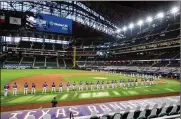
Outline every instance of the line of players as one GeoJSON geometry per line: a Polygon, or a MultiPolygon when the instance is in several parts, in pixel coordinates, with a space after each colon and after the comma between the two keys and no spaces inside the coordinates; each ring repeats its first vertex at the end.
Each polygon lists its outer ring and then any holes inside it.
{"type": "MultiPolygon", "coordinates": [[[[106,85],[107,89],[111,88],[109,87],[113,88],[117,88],[118,86],[118,84],[116,80],[112,80],[111,82],[107,81],[106,84],[103,80],[102,82],[98,81],[97,81],[96,85],[94,85],[94,82],[91,81],[90,85],[87,80],[85,83],[85,90],[89,90],[89,84],[90,86],[91,91],[95,90],[95,86],[96,86],[97,90],[102,90],[100,89],[104,90],[105,88],[106,85]]],[[[120,83],[120,87],[123,88],[127,89],[128,88],[132,88],[136,86],[137,88],[139,85],[138,81],[137,79],[133,80],[130,80],[126,81],[121,79],[119,85],[120,83]]],[[[154,80],[153,78],[147,79],[143,79],[142,77],[141,82],[141,86],[146,86],[155,84],[154,80]]],[[[13,89],[13,96],[16,96],[17,94],[17,90],[18,86],[17,86],[16,82],[15,82],[12,87],[13,89]]],[[[7,96],[8,92],[8,90],[10,87],[7,83],[4,87],[4,96],[7,96]]],[[[43,85],[42,94],[46,94],[46,89],[47,91],[48,84],[45,82],[43,85]]],[[[80,91],[83,91],[84,87],[83,83],[81,80],[78,86],[78,90],[80,91]]],[[[28,85],[26,82],[24,85],[24,95],[27,95],[28,93],[28,85]]],[[[33,82],[31,88],[32,86],[31,94],[36,94],[36,86],[33,82]]],[[[54,82],[53,81],[51,88],[52,86],[51,93],[56,92],[56,86],[54,82]]],[[[60,92],[58,93],[63,92],[63,85],[61,82],[59,85],[59,89],[57,90],[60,92]]],[[[71,85],[69,82],[66,85],[66,89],[68,93],[70,90],[71,85]]],[[[76,84],[74,81],[72,84],[72,90],[75,91],[76,89],[76,84]]]]}

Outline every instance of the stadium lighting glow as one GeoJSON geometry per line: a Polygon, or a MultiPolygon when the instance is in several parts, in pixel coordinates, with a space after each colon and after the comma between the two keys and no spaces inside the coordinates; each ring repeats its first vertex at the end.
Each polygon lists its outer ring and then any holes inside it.
{"type": "Polygon", "coordinates": [[[126,31],[127,29],[126,25],[125,27],[124,25],[123,30],[126,31]]]}
{"type": "Polygon", "coordinates": [[[134,25],[132,22],[129,26],[130,30],[131,29],[135,26],[134,25]]]}
{"type": "Polygon", "coordinates": [[[164,17],[164,13],[162,12],[161,12],[157,14],[157,18],[163,18],[164,17]]]}
{"type": "Polygon", "coordinates": [[[152,22],[153,20],[154,19],[150,16],[148,16],[147,19],[148,22],[152,22]]]}
{"type": "Polygon", "coordinates": [[[142,26],[143,24],[143,20],[139,20],[138,23],[139,26],[142,26]]]}
{"type": "Polygon", "coordinates": [[[117,33],[121,32],[121,29],[117,29],[116,33],[117,31],[117,33]]]}
{"type": "Polygon", "coordinates": [[[171,14],[172,12],[174,14],[178,12],[178,8],[177,7],[173,7],[171,10],[171,14]]]}

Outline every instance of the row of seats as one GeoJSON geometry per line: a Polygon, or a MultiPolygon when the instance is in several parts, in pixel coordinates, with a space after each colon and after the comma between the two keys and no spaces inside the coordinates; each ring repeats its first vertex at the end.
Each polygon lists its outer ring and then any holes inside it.
{"type": "Polygon", "coordinates": [[[168,104],[164,103],[163,103],[161,107],[158,107],[158,104],[156,104],[152,107],[154,108],[150,108],[150,107],[148,104],[142,111],[140,106],[138,106],[134,111],[130,111],[130,108],[128,107],[124,110],[126,111],[122,113],[121,114],[120,109],[116,109],[115,113],[111,115],[110,115],[108,111],[105,111],[103,116],[97,116],[96,112],[92,112],[92,117],[91,115],[90,119],[148,119],[152,118],[161,117],[165,116],[172,115],[180,114],[180,102],[179,100],[176,104],[172,102],[167,106],[166,105],[168,104]]]}

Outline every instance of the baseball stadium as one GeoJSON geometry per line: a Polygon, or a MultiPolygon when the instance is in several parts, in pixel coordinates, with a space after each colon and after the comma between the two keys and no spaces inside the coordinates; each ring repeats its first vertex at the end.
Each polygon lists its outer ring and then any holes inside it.
{"type": "Polygon", "coordinates": [[[1,117],[3,119],[151,119],[180,119],[180,5],[180,1],[81,1],[2,1],[0,2],[1,54],[1,117]]]}

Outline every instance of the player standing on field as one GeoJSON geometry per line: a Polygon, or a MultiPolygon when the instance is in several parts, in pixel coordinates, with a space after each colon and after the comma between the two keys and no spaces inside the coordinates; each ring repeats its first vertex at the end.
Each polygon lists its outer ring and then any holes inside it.
{"type": "Polygon", "coordinates": [[[104,81],[102,81],[102,90],[104,90],[104,81]]]}
{"type": "Polygon", "coordinates": [[[82,81],[80,81],[79,86],[79,91],[82,90],[83,91],[82,81]]]}
{"type": "Polygon", "coordinates": [[[60,83],[59,88],[59,93],[62,92],[62,87],[63,87],[62,83],[60,83]]]}
{"type": "Polygon", "coordinates": [[[117,81],[115,79],[114,83],[116,89],[117,87],[117,81]]]}
{"type": "Polygon", "coordinates": [[[112,88],[114,88],[114,80],[112,80],[112,88]]]}
{"type": "Polygon", "coordinates": [[[91,91],[95,90],[94,89],[94,84],[91,80],[91,91]]]}
{"type": "Polygon", "coordinates": [[[53,81],[51,93],[54,92],[56,92],[55,86],[56,87],[53,81]]]}
{"type": "Polygon", "coordinates": [[[34,94],[36,93],[35,87],[36,89],[36,86],[33,82],[32,85],[32,90],[31,94],[35,93],[34,94]]]}
{"type": "Polygon", "coordinates": [[[46,90],[48,85],[47,85],[46,81],[43,85],[43,89],[42,94],[45,93],[46,95],[46,90]]]}
{"type": "Polygon", "coordinates": [[[71,85],[73,85],[73,91],[75,91],[76,82],[75,84],[75,82],[71,85]]]}
{"type": "Polygon", "coordinates": [[[100,88],[100,82],[98,80],[97,85],[97,90],[101,89],[100,88]]]}
{"type": "Polygon", "coordinates": [[[109,81],[107,81],[107,89],[109,89],[109,81]]]}
{"type": "Polygon", "coordinates": [[[67,86],[67,92],[69,92],[70,84],[68,81],[67,86]]]}
{"type": "Polygon", "coordinates": [[[27,81],[24,85],[24,95],[27,95],[28,93],[28,86],[27,81]]]}
{"type": "Polygon", "coordinates": [[[88,82],[86,80],[86,90],[88,90],[88,82]]]}
{"type": "Polygon", "coordinates": [[[13,86],[13,96],[16,96],[17,94],[17,86],[16,81],[13,86]]]}
{"type": "Polygon", "coordinates": [[[7,83],[4,87],[4,96],[7,96],[8,94],[8,89],[10,88],[8,84],[7,83]]]}
{"type": "Polygon", "coordinates": [[[136,78],[135,82],[137,87],[138,87],[138,80],[136,78]]]}

